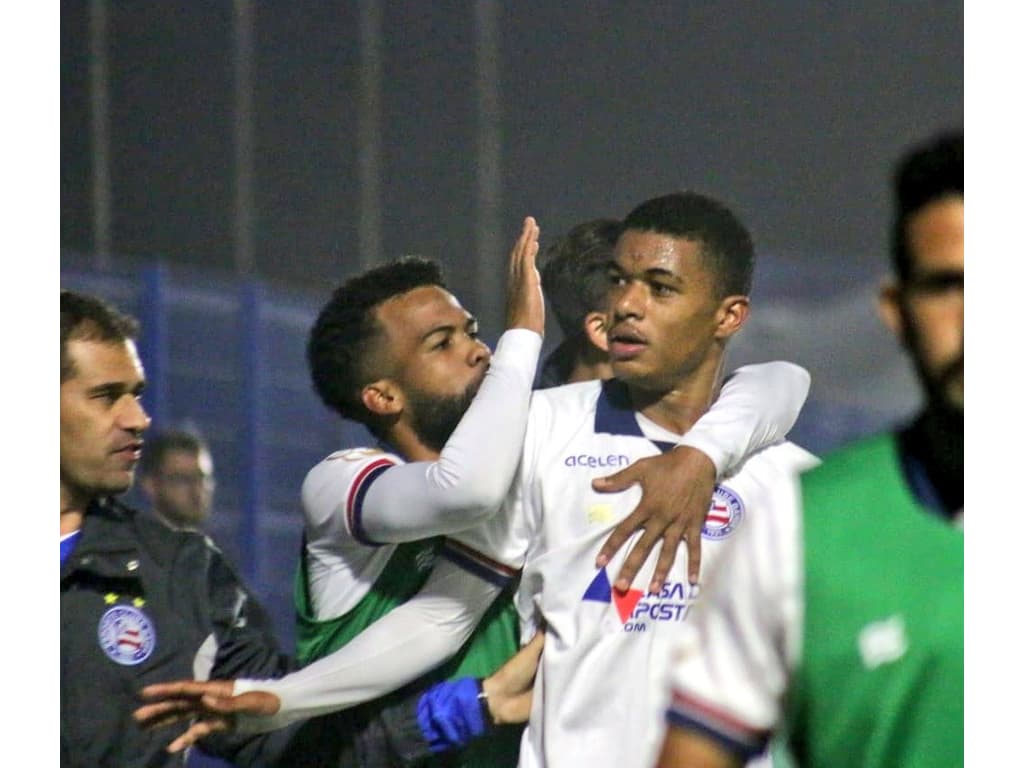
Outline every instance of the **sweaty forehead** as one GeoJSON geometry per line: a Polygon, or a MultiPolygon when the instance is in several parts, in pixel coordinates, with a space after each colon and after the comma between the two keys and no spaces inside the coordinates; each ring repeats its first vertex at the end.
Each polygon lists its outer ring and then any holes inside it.
{"type": "Polygon", "coordinates": [[[420,286],[384,302],[377,308],[377,318],[387,334],[391,344],[408,345],[417,343],[422,337],[438,327],[447,326],[462,327],[470,316],[453,295],[438,286],[420,286]]]}

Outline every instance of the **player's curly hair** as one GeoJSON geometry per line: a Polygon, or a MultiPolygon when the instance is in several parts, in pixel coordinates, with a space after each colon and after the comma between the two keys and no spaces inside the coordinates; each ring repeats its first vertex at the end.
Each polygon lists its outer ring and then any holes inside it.
{"type": "Polygon", "coordinates": [[[382,328],[377,321],[374,309],[387,300],[422,286],[446,287],[441,266],[434,261],[418,256],[406,256],[365,272],[348,280],[335,290],[331,298],[321,311],[310,333],[307,345],[307,361],[315,391],[326,406],[342,416],[362,423],[376,434],[375,418],[363,405],[360,395],[363,387],[381,374],[372,368],[374,347],[381,342],[382,328]]]}

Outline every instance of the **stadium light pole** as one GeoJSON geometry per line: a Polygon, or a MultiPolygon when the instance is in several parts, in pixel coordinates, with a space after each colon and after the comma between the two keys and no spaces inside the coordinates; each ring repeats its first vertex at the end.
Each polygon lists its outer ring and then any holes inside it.
{"type": "Polygon", "coordinates": [[[359,185],[358,254],[360,269],[365,270],[378,262],[381,252],[381,189],[382,185],[381,138],[381,74],[382,70],[381,39],[381,3],[377,0],[362,0],[359,4],[359,56],[357,137],[359,185]]]}
{"type": "Polygon", "coordinates": [[[240,276],[251,276],[254,272],[254,220],[253,156],[254,70],[254,9],[251,0],[234,0],[234,22],[233,26],[234,116],[233,124],[234,140],[234,261],[236,273],[240,276]]]}
{"type": "Polygon", "coordinates": [[[96,269],[103,271],[108,270],[111,265],[112,237],[111,233],[112,205],[110,161],[109,72],[108,9],[106,0],[89,0],[89,76],[90,128],[92,144],[92,161],[91,188],[93,207],[93,248],[96,269]]]}
{"type": "Polygon", "coordinates": [[[502,228],[502,112],[500,89],[500,22],[501,4],[496,0],[476,0],[474,7],[475,15],[477,118],[478,129],[477,156],[476,274],[475,285],[482,326],[486,328],[501,328],[502,282],[501,256],[505,237],[502,228]]]}

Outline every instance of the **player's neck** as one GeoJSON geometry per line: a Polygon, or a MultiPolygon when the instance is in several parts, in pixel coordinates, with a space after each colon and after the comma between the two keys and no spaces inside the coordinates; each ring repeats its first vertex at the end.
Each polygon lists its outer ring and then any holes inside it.
{"type": "Polygon", "coordinates": [[[644,416],[657,425],[677,435],[681,435],[687,432],[707,410],[710,405],[710,398],[690,400],[679,396],[678,392],[673,392],[646,407],[637,410],[644,416]]]}
{"type": "Polygon", "coordinates": [[[612,378],[613,374],[610,363],[606,360],[594,361],[588,361],[581,359],[576,362],[565,383],[573,383],[598,379],[602,380],[612,378]]]}
{"type": "Polygon", "coordinates": [[[676,434],[685,434],[709,408],[717,395],[721,382],[722,360],[709,360],[699,369],[675,381],[672,385],[647,389],[641,384],[628,383],[631,399],[635,409],[655,424],[676,434]]]}
{"type": "Polygon", "coordinates": [[[399,421],[386,437],[387,442],[408,462],[425,461],[434,461],[438,459],[440,454],[436,449],[425,444],[414,431],[399,421]]]}

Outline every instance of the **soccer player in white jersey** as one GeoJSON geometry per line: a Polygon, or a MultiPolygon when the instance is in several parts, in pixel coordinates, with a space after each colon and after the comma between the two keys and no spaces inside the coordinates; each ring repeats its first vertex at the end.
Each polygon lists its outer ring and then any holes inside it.
{"type": "MultiPolygon", "coordinates": [[[[672,583],[661,589],[681,606],[677,611],[656,596],[644,599],[639,591],[613,597],[606,577],[626,556],[624,551],[608,568],[593,569],[600,545],[616,523],[632,510],[640,497],[639,488],[605,496],[591,489],[591,482],[646,456],[671,468],[673,451],[665,454],[637,428],[611,438],[626,445],[605,450],[600,445],[609,435],[596,435],[593,409],[606,399],[630,419],[634,409],[619,398],[624,392],[637,403],[642,418],[669,449],[685,439],[703,446],[721,471],[735,469],[747,454],[781,439],[794,420],[808,388],[807,373],[795,366],[776,363],[761,380],[785,406],[745,393],[739,382],[756,374],[747,369],[725,388],[711,412],[720,381],[725,341],[746,317],[745,291],[705,296],[702,292],[719,290],[710,266],[720,257],[714,217],[726,215],[714,202],[693,194],[668,198],[697,205],[701,228],[655,236],[685,253],[629,254],[619,259],[612,291],[612,357],[618,367],[640,386],[631,392],[622,381],[611,384],[607,398],[599,382],[536,394],[520,483],[536,483],[535,492],[546,482],[534,473],[538,453],[565,448],[550,467],[566,490],[590,499],[581,516],[552,496],[546,509],[526,509],[519,489],[492,527],[452,542],[421,594],[386,615],[341,650],[295,674],[278,681],[236,681],[234,692],[242,694],[211,710],[276,715],[262,720],[246,719],[245,727],[274,727],[293,719],[344,707],[359,699],[368,685],[384,691],[433,666],[459,648],[508,578],[528,560],[521,604],[529,628],[544,556],[559,546],[554,531],[573,536],[581,520],[596,532],[587,547],[574,547],[564,567],[584,582],[571,601],[595,631],[609,628],[607,619],[615,618],[618,636],[643,639],[643,630],[625,629],[624,606],[632,600],[638,622],[657,603],[656,616],[672,610],[676,621],[683,620],[696,589],[689,584],[685,557],[674,566],[672,583]],[[564,413],[551,423],[551,401],[566,405],[564,413]],[[750,420],[760,410],[774,410],[772,417],[750,420]],[[654,261],[638,270],[637,258],[654,261]],[[639,377],[632,372],[637,360],[642,363],[639,377]],[[675,322],[668,334],[660,326],[675,322]],[[579,445],[569,441],[591,435],[579,445]]],[[[743,511],[727,494],[726,517],[713,516],[705,543],[713,548],[742,522],[743,511]]],[[[231,685],[161,688],[158,694],[232,693],[231,685]]],[[[657,736],[640,727],[625,743],[653,744],[657,736]]],[[[573,755],[571,731],[557,741],[559,754],[573,755]]],[[[655,728],[655,704],[634,715],[655,728]]],[[[540,732],[543,706],[536,709],[530,731],[540,732]]],[[[630,232],[626,242],[652,237],[644,228],[630,232]]],[[[559,589],[541,584],[539,589],[554,602],[559,589]]],[[[598,712],[593,724],[622,725],[616,714],[609,724],[598,712]]],[[[646,669],[627,672],[637,681],[645,679],[646,669]]],[[[559,617],[553,613],[555,631],[564,632],[559,617]]],[[[759,456],[748,464],[772,462],[759,456]]],[[[603,670],[602,677],[614,676],[616,670],[603,670]]],[[[541,703],[552,693],[544,687],[541,703]]],[[[771,448],[763,456],[783,450],[771,448]]]]}
{"type": "MultiPolygon", "coordinates": [[[[589,567],[609,530],[636,502],[635,490],[601,496],[591,489],[593,477],[652,455],[679,439],[707,409],[719,384],[727,341],[746,322],[754,253],[748,233],[732,213],[717,201],[690,192],[647,200],[625,218],[611,271],[608,339],[615,379],[605,383],[590,382],[534,393],[520,470],[502,517],[470,534],[457,536],[468,559],[480,552],[499,562],[523,567],[517,600],[524,626],[545,625],[547,636],[519,765],[643,766],[652,764],[663,732],[660,715],[665,705],[661,682],[669,656],[700,590],[688,582],[686,562],[676,562],[657,594],[612,589],[611,578],[621,554],[596,573],[589,567]]],[[[786,474],[814,459],[804,450],[783,442],[755,453],[718,484],[704,532],[703,564],[710,568],[749,518],[761,514],[760,499],[786,474]]]]}
{"type": "Polygon", "coordinates": [[[795,764],[803,766],[933,768],[964,765],[964,470],[964,153],[962,132],[936,136],[902,156],[894,174],[895,209],[890,253],[894,277],[880,295],[882,316],[908,350],[926,398],[923,410],[896,431],[867,436],[824,456],[822,465],[777,487],[773,511],[752,521],[729,554],[708,576],[710,600],[702,605],[679,647],[671,672],[670,725],[659,764],[665,768],[727,768],[738,765],[773,733],[783,735],[795,764]]]}

